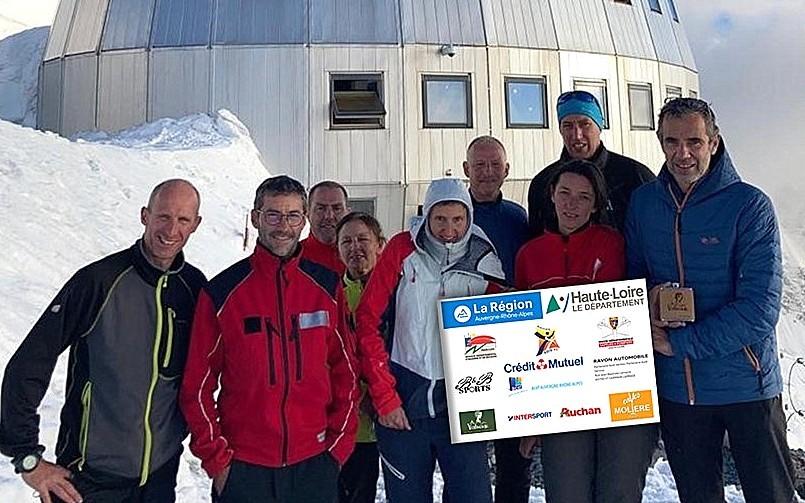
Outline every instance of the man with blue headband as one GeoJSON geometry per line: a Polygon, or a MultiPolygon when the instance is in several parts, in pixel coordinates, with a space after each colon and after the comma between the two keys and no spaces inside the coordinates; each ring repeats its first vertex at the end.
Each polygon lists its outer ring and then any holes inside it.
{"type": "Polygon", "coordinates": [[[550,224],[552,202],[547,193],[549,181],[559,166],[571,160],[583,159],[593,162],[603,173],[607,186],[609,223],[622,232],[627,208],[632,191],[641,185],[655,179],[655,175],[644,165],[635,160],[607,150],[601,141],[600,135],[605,126],[605,120],[597,99],[591,94],[585,91],[570,91],[560,95],[557,101],[557,114],[564,146],[559,160],[553,163],[538,173],[531,182],[528,195],[529,226],[533,236],[541,235],[550,224]]]}

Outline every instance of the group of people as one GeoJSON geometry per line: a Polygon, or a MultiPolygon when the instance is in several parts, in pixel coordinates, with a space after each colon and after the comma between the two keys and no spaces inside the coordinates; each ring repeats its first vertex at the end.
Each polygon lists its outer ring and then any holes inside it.
{"type": "Polygon", "coordinates": [[[723,502],[722,449],[726,433],[747,502],[791,502],[794,492],[781,398],[782,382],[774,336],[782,286],[779,232],[770,199],[740,179],[721,140],[713,111],[705,101],[689,98],[672,99],[661,109],[657,134],[666,159],[657,177],[643,164],[605,149],[600,136],[605,121],[593,95],[576,90],[559,96],[557,110],[564,146],[560,159],[538,173],[528,191],[528,210],[502,196],[501,188],[509,172],[505,146],[495,137],[482,136],[470,142],[463,168],[470,185],[452,178],[434,180],[427,189],[421,215],[388,241],[374,216],[349,210],[347,189],[330,180],[307,189],[287,175],[268,178],[257,188],[250,218],[259,236],[253,253],[209,280],[185,260],[182,249],[201,222],[199,192],[187,180],[168,180],[155,187],[140,216],[145,232],[131,247],[82,268],[61,289],[6,366],[0,408],[0,450],[45,503],[172,503],[183,440],[190,429],[190,448],[212,480],[212,497],[215,502],[373,503],[381,465],[390,503],[432,502],[435,463],[444,477],[444,502],[491,503],[493,499],[485,442],[451,444],[436,301],[442,298],[640,278],[647,279],[662,425],[644,425],[495,441],[495,503],[527,503],[533,448],[540,442],[547,501],[565,503],[639,502],[660,432],[682,502],[723,502]],[[60,353],[69,350],[67,385],[54,463],[44,459],[37,411],[60,353]],[[693,289],[696,321],[666,321],[659,312],[659,290],[671,285],[693,289]],[[311,234],[299,239],[307,221],[311,234]]]}

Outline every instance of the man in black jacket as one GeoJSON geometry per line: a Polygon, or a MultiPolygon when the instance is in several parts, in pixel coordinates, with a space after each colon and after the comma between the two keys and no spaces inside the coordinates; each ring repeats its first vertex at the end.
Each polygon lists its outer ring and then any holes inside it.
{"type": "Polygon", "coordinates": [[[538,173],[531,182],[528,195],[529,226],[534,237],[542,234],[547,227],[551,227],[556,222],[550,222],[552,204],[547,185],[558,167],[568,161],[580,159],[591,161],[599,167],[603,174],[607,185],[608,200],[607,204],[609,221],[604,221],[622,232],[627,208],[633,190],[643,184],[655,179],[655,175],[644,165],[635,160],[607,150],[601,141],[600,136],[604,121],[599,103],[593,95],[585,91],[570,91],[560,95],[557,102],[557,111],[564,147],[559,160],[553,163],[538,173]]]}
{"type": "Polygon", "coordinates": [[[134,245],[80,269],[57,294],[8,363],[3,381],[0,411],[0,452],[11,457],[17,473],[38,493],[44,503],[105,503],[109,502],[158,503],[174,502],[176,477],[186,426],[178,408],[177,397],[187,352],[189,331],[197,294],[206,281],[202,272],[185,262],[181,250],[200,223],[198,191],[185,180],[169,180],[156,186],[141,213],[144,235],[134,245]],[[59,354],[70,348],[65,402],[62,409],[55,464],[43,459],[44,446],[39,443],[39,417],[36,412],[46,391],[59,354]]]}

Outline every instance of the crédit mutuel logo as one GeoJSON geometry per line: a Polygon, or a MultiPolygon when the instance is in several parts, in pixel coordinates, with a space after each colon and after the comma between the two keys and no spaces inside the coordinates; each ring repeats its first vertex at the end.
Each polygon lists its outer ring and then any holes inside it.
{"type": "Polygon", "coordinates": [[[611,421],[621,421],[639,419],[654,418],[653,402],[651,390],[643,390],[641,391],[633,391],[622,393],[609,394],[611,421]]]}
{"type": "Polygon", "coordinates": [[[482,392],[487,391],[491,391],[491,385],[493,377],[493,372],[487,372],[478,376],[467,376],[459,380],[457,384],[454,387],[460,394],[482,392]]]}
{"type": "Polygon", "coordinates": [[[530,361],[515,363],[508,363],[504,364],[504,371],[507,373],[518,373],[543,370],[582,366],[584,365],[584,356],[576,358],[554,358],[548,359],[540,358],[535,361],[530,361]]]}
{"type": "Polygon", "coordinates": [[[495,413],[494,409],[487,409],[483,410],[467,411],[459,413],[460,429],[462,434],[471,434],[492,432],[496,431],[495,413]]]}

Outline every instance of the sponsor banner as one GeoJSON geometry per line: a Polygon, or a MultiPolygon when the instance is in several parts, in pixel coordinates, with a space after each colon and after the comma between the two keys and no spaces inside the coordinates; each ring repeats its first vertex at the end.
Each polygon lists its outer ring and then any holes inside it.
{"type": "Polygon", "coordinates": [[[440,301],[441,336],[450,415],[451,438],[454,443],[603,428],[659,422],[659,415],[645,280],[625,281],[445,300],[440,301]]]}

